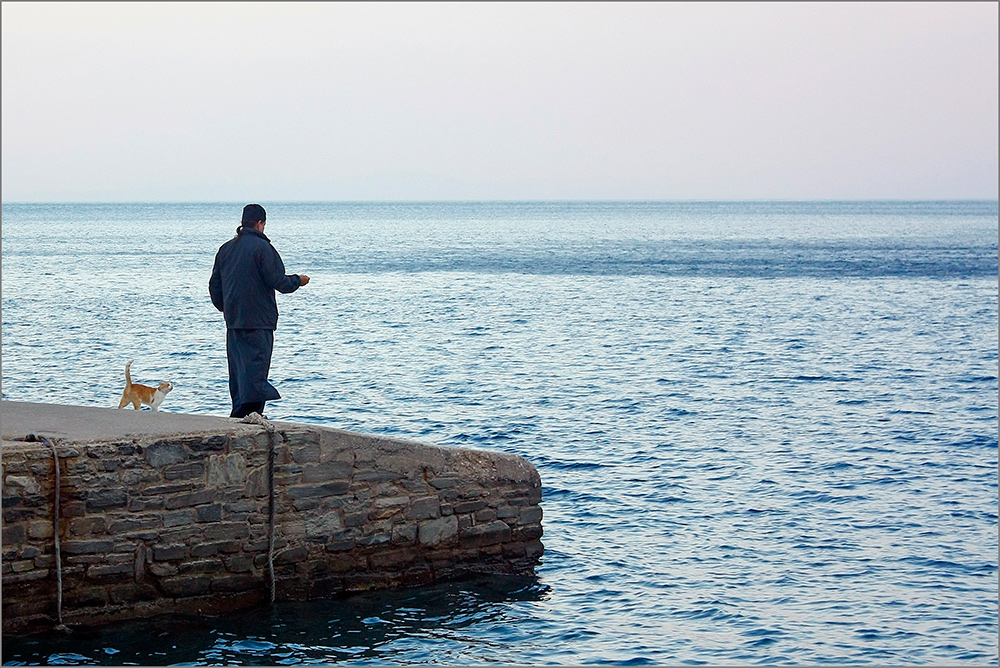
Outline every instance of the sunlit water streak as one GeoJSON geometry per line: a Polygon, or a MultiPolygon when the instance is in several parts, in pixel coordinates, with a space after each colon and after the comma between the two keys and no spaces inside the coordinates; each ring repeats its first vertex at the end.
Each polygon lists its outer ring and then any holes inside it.
{"type": "MultiPolygon", "coordinates": [[[[209,620],[161,619],[62,637],[3,639],[6,663],[205,663],[808,664],[997,664],[997,203],[967,203],[630,203],[272,204],[267,231],[292,272],[307,272],[314,281],[294,295],[281,296],[272,379],[284,397],[268,406],[269,417],[525,455],[542,475],[545,554],[536,579],[496,578],[299,604],[209,620]]],[[[219,415],[228,413],[223,323],[206,296],[213,252],[233,231],[241,204],[7,205],[3,221],[3,398],[116,407],[128,358],[137,382],[171,379],[176,385],[163,410],[219,415]]]]}

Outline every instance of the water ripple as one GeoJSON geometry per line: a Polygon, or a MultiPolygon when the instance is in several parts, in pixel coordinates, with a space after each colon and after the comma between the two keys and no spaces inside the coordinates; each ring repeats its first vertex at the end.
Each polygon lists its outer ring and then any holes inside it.
{"type": "MultiPolygon", "coordinates": [[[[65,664],[615,664],[997,664],[997,228],[995,203],[768,203],[281,204],[268,208],[276,242],[291,272],[306,266],[314,282],[293,295],[282,295],[272,377],[284,398],[267,406],[269,417],[456,446],[501,450],[528,457],[543,477],[544,554],[535,579],[492,578],[268,608],[213,618],[160,618],[72,635],[4,640],[4,662],[65,664]]],[[[128,358],[139,383],[171,378],[176,385],[163,411],[228,415],[224,330],[205,293],[216,246],[232,234],[228,205],[12,205],[3,209],[3,399],[114,407],[128,358]],[[147,234],[150,221],[186,233],[185,247],[147,234]]]]}

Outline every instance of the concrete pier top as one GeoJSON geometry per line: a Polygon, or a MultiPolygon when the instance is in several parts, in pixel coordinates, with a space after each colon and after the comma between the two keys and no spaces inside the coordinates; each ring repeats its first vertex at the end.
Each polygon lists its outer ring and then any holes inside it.
{"type": "MultiPolygon", "coordinates": [[[[213,432],[229,432],[242,429],[259,430],[259,426],[246,424],[232,418],[140,410],[80,406],[2,401],[0,405],[0,418],[3,440],[21,439],[30,434],[42,435],[74,443],[106,442],[115,440],[155,438],[213,432]]],[[[278,428],[291,427],[292,423],[272,422],[278,428]]]]}

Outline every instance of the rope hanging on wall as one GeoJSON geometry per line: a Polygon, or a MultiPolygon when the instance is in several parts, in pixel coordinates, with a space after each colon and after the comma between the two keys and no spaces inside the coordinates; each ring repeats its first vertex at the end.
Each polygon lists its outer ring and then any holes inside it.
{"type": "Polygon", "coordinates": [[[62,612],[63,586],[61,559],[60,532],[60,501],[61,477],[57,451],[54,442],[46,437],[30,434],[24,440],[28,442],[41,442],[50,448],[52,455],[54,470],[53,533],[54,537],[54,556],[57,579],[57,594],[56,601],[57,623],[55,629],[61,631],[69,632],[69,628],[63,623],[62,612]]]}
{"type": "Polygon", "coordinates": [[[275,509],[274,473],[275,453],[279,436],[277,430],[271,422],[254,411],[239,421],[243,423],[262,425],[268,432],[270,437],[268,456],[268,566],[270,603],[275,603],[276,583],[274,568],[274,543],[275,509]]]}

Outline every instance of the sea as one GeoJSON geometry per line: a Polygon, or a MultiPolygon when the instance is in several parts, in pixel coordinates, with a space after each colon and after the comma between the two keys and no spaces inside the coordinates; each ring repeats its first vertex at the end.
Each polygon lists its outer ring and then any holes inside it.
{"type": "MultiPolygon", "coordinates": [[[[290,272],[310,275],[310,284],[277,299],[280,312],[270,379],[283,397],[267,405],[268,418],[524,456],[541,474],[544,555],[533,576],[497,576],[294,603],[211,617],[168,616],[92,630],[2,638],[3,664],[198,665],[998,665],[998,202],[990,201],[514,202],[265,202],[268,234],[290,272]]],[[[4,203],[2,211],[2,399],[115,408],[130,359],[135,382],[174,382],[161,411],[224,416],[229,412],[224,320],[208,298],[208,282],[217,248],[234,235],[244,202],[212,203],[4,203]]]]}

